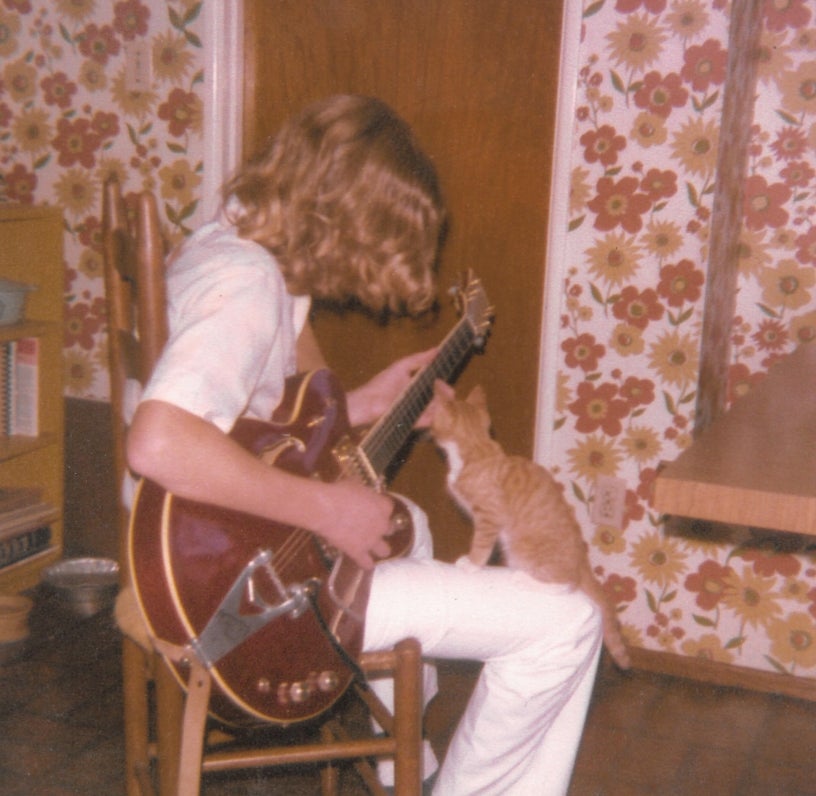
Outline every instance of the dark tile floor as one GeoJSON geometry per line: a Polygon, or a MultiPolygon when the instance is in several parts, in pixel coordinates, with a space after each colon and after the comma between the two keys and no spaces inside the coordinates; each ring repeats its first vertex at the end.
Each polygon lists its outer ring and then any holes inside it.
{"type": "MultiPolygon", "coordinates": [[[[816,793],[816,704],[770,695],[718,687],[642,672],[623,674],[604,666],[598,680],[569,796],[793,796],[816,793]]],[[[73,617],[54,599],[41,593],[31,620],[32,636],[21,658],[0,665],[0,796],[94,796],[124,793],[119,652],[119,637],[108,612],[81,621],[73,617]]],[[[299,796],[318,792],[315,773],[225,776],[205,780],[204,796],[255,796],[261,794],[299,796]]],[[[447,664],[442,670],[443,695],[429,717],[429,730],[436,747],[443,748],[469,692],[475,672],[473,665],[447,664]]],[[[351,775],[345,779],[344,796],[356,796],[365,792],[351,775]]]]}

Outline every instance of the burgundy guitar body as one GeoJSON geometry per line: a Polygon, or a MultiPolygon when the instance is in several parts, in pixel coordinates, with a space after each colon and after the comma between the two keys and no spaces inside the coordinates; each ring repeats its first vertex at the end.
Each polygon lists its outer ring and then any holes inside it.
{"type": "MultiPolygon", "coordinates": [[[[131,514],[128,544],[130,572],[138,604],[153,638],[186,650],[208,669],[212,680],[210,711],[219,720],[235,725],[274,724],[286,725],[316,717],[336,702],[357,674],[355,661],[361,652],[371,574],[326,545],[310,532],[238,512],[180,498],[144,478],[139,484],[131,514]]],[[[271,467],[329,481],[351,477],[374,488],[382,488],[383,476],[431,397],[435,378],[450,379],[476,345],[482,342],[492,312],[477,279],[459,292],[464,316],[442,343],[433,362],[415,376],[404,395],[357,443],[350,434],[345,398],[331,371],[319,370],[288,380],[283,401],[269,422],[240,418],[229,436],[271,467]]],[[[414,534],[407,508],[396,500],[390,539],[393,557],[409,552],[414,534]]],[[[185,688],[188,667],[165,656],[185,688]]]]}
{"type": "MultiPolygon", "coordinates": [[[[344,560],[340,565],[337,588],[351,609],[342,611],[331,599],[326,583],[337,558],[310,533],[248,515],[178,498],[149,481],[142,481],[132,519],[130,554],[138,598],[155,637],[183,646],[199,636],[251,559],[262,550],[271,551],[272,566],[282,584],[309,584],[322,621],[310,604],[299,615],[285,614],[270,621],[217,661],[211,669],[214,685],[212,711],[225,722],[246,724],[248,719],[285,724],[316,716],[335,702],[348,686],[355,673],[337,643],[354,659],[361,652],[364,614],[371,574],[344,560]],[[337,644],[330,638],[324,623],[335,633],[337,644]]],[[[240,419],[230,435],[249,451],[273,465],[301,475],[315,475],[330,481],[339,477],[343,468],[333,452],[348,431],[344,398],[331,373],[323,369],[289,382],[285,398],[270,423],[240,419]]],[[[280,604],[285,597],[263,567],[256,571],[252,584],[266,604],[280,604]]],[[[410,546],[410,530],[391,537],[398,554],[410,546]]],[[[253,613],[253,607],[243,594],[241,611],[253,613]]],[[[240,614],[227,621],[238,623],[240,614]]]]}

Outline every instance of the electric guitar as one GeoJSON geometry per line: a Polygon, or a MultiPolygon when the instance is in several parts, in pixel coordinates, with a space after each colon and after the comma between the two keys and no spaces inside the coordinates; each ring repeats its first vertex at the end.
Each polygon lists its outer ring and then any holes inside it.
{"type": "MultiPolygon", "coordinates": [[[[308,531],[176,496],[144,478],[137,487],[128,538],[128,559],[136,598],[153,638],[186,650],[208,669],[212,682],[210,712],[220,720],[235,725],[271,723],[285,725],[315,717],[336,702],[356,676],[355,660],[362,649],[364,619],[371,574],[308,531]]],[[[452,380],[472,352],[483,344],[493,313],[480,282],[469,273],[466,283],[454,290],[462,317],[441,344],[433,361],[416,374],[395,405],[357,442],[350,432],[344,395],[330,370],[318,370],[289,379],[283,400],[269,422],[240,418],[230,434],[239,444],[271,466],[328,481],[352,477],[373,488],[383,489],[386,472],[432,396],[434,379],[452,380]]],[[[393,557],[411,549],[412,527],[407,509],[395,500],[390,541],[393,557]]],[[[183,687],[186,681],[183,662],[167,660],[183,687]]]]}

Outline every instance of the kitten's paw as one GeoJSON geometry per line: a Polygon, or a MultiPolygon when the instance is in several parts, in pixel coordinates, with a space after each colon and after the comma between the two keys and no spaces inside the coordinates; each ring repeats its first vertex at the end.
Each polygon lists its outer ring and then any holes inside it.
{"type": "Polygon", "coordinates": [[[474,572],[481,570],[483,568],[475,563],[466,554],[457,559],[454,565],[465,571],[474,572]]]}

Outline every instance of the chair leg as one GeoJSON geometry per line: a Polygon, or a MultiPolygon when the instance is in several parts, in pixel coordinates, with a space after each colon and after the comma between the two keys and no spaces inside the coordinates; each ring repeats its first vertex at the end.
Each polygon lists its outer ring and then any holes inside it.
{"type": "Polygon", "coordinates": [[[422,784],[422,672],[421,651],[419,643],[414,639],[406,639],[398,644],[395,649],[397,660],[395,678],[394,736],[398,752],[395,759],[395,796],[415,796],[421,793],[422,784]]]}
{"type": "Polygon", "coordinates": [[[149,742],[148,666],[147,653],[127,636],[123,636],[122,647],[122,665],[124,712],[125,720],[124,732],[125,736],[126,779],[127,796],[149,796],[150,759],[149,742]]]}
{"type": "MultiPolygon", "coordinates": [[[[338,767],[332,760],[324,764],[321,768],[320,778],[321,782],[321,796],[337,796],[339,785],[339,776],[338,767]]],[[[321,738],[324,743],[332,743],[335,739],[335,735],[332,731],[330,725],[324,724],[321,728],[321,738]]]]}
{"type": "Polygon", "coordinates": [[[159,779],[159,791],[162,796],[176,796],[178,789],[179,769],[181,753],[181,739],[184,705],[184,698],[182,690],[169,667],[160,657],[156,656],[155,667],[157,752],[159,779]]]}

